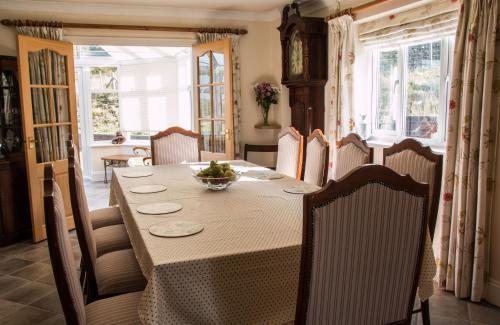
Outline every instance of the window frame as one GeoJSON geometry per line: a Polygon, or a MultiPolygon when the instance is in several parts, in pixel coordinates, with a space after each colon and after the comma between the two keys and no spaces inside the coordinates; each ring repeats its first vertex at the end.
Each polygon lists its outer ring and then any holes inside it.
{"type": "Polygon", "coordinates": [[[397,142],[407,138],[414,138],[425,144],[437,147],[444,147],[446,140],[447,110],[450,93],[450,78],[452,63],[454,36],[444,36],[418,40],[413,42],[406,42],[398,46],[391,46],[374,48],[371,52],[372,86],[371,107],[370,111],[371,117],[369,141],[378,142],[397,142]],[[439,108],[437,137],[433,139],[406,136],[407,99],[408,79],[408,47],[436,42],[437,41],[441,42],[441,55],[440,59],[441,67],[439,108]],[[385,52],[398,49],[398,71],[400,86],[398,93],[400,97],[399,104],[398,116],[396,116],[396,130],[392,131],[382,130],[377,128],[377,116],[380,80],[379,76],[380,70],[380,63],[379,58],[381,52],[385,52]]]}

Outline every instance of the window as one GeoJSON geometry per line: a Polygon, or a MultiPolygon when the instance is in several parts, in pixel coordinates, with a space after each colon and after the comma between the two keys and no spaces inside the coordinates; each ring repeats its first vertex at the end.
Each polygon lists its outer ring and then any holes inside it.
{"type": "Polygon", "coordinates": [[[412,137],[427,140],[436,143],[441,143],[445,142],[446,113],[449,91],[450,60],[452,53],[453,38],[449,37],[430,41],[406,44],[399,47],[381,48],[373,51],[373,73],[372,134],[376,137],[391,137],[395,138],[412,137]]]}
{"type": "Polygon", "coordinates": [[[118,84],[117,73],[117,67],[90,67],[90,74],[91,109],[92,119],[93,141],[108,140],[113,138],[116,132],[120,129],[119,118],[118,84]]]}
{"type": "Polygon", "coordinates": [[[191,130],[193,123],[192,90],[192,67],[191,48],[181,47],[161,47],[76,45],[75,50],[76,69],[78,80],[78,98],[81,129],[87,143],[99,141],[109,142],[119,130],[129,139],[149,141],[149,136],[175,125],[191,130]]]}

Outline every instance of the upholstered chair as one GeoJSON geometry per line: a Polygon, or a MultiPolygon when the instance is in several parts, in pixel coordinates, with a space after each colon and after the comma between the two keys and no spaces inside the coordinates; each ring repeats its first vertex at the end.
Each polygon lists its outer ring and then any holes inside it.
{"type": "Polygon", "coordinates": [[[308,138],[306,153],[306,160],[304,176],[304,182],[320,186],[323,186],[326,182],[328,173],[329,155],[329,143],[320,129],[315,129],[308,138]]]}
{"type": "Polygon", "coordinates": [[[321,191],[304,195],[304,207],[302,253],[295,324],[410,324],[424,249],[427,221],[428,185],[416,182],[411,177],[399,175],[390,169],[380,165],[367,165],[355,169],[339,181],[331,180],[321,191]]]}
{"type": "Polygon", "coordinates": [[[143,292],[136,292],[117,296],[97,301],[85,306],[82,289],[78,282],[77,271],[67,228],[62,193],[54,178],[53,164],[46,164],[44,172],[44,204],[48,247],[55,281],[65,318],[67,324],[80,325],[92,324],[113,325],[141,324],[138,314],[138,304],[143,292]]]}
{"type": "Polygon", "coordinates": [[[439,204],[441,187],[442,167],[443,156],[432,151],[430,147],[424,147],[419,141],[409,138],[388,148],[383,148],[383,164],[400,174],[409,175],[417,181],[429,184],[429,228],[432,239],[434,234],[439,204]]]}
{"type": "Polygon", "coordinates": [[[338,180],[347,174],[352,170],[364,164],[373,163],[373,149],[367,145],[366,141],[362,140],[360,136],[354,133],[351,133],[337,142],[337,149],[335,155],[333,166],[333,179],[338,180]]]}
{"type": "Polygon", "coordinates": [[[300,180],[302,172],[303,144],[303,137],[294,127],[287,127],[279,133],[277,163],[276,170],[277,172],[300,180]]]}
{"type": "MultiPolygon", "coordinates": [[[[388,148],[383,148],[383,161],[384,165],[403,175],[408,175],[417,181],[429,184],[429,202],[428,206],[429,220],[428,226],[431,238],[435,237],[434,236],[440,198],[443,156],[432,151],[430,147],[424,147],[419,141],[409,138],[388,148]]],[[[422,319],[424,325],[430,324],[430,313],[429,300],[421,302],[421,307],[413,312],[422,312],[422,319]]]]}
{"type": "MultiPolygon", "coordinates": [[[[142,290],[146,283],[132,249],[125,226],[120,224],[93,229],[88,208],[81,169],[75,158],[75,147],[71,145],[68,149],[68,167],[70,195],[77,236],[82,254],[83,267],[86,276],[89,302],[101,297],[110,296],[123,293],[142,290]]],[[[107,209],[116,210],[118,214],[120,210],[114,206],[107,209]]]]}
{"type": "Polygon", "coordinates": [[[184,162],[195,162],[200,161],[201,139],[200,134],[178,127],[172,127],[151,137],[152,165],[177,164],[184,162]]]}

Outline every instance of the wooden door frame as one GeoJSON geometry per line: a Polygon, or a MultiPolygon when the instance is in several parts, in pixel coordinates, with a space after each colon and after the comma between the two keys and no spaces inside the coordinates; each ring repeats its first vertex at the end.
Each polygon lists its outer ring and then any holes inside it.
{"type": "MultiPolygon", "coordinates": [[[[32,176],[39,174],[43,176],[44,166],[50,162],[37,164],[36,159],[36,147],[30,150],[30,139],[36,139],[34,129],[32,109],[31,83],[28,53],[48,49],[66,57],[66,70],[68,90],[68,110],[70,125],[70,129],[76,146],[78,146],[78,131],[76,105],[76,95],[73,50],[73,44],[68,42],[35,38],[30,36],[18,35],[17,41],[18,64],[20,91],[20,99],[22,111],[22,117],[24,137],[24,147],[26,158],[26,166],[27,170],[30,201],[33,241],[37,242],[46,238],[45,222],[44,218],[37,217],[41,211],[43,216],[43,185],[42,187],[43,177],[37,180],[32,176]],[[32,191],[38,189],[37,194],[39,198],[39,204],[33,204],[38,201],[32,191]],[[28,106],[31,114],[25,114],[28,106]],[[38,185],[32,183],[35,181],[41,181],[38,185]],[[68,46],[71,46],[71,51],[68,53],[68,46]]],[[[67,170],[67,159],[53,161],[55,170],[67,170]]],[[[74,222],[71,214],[67,219],[69,229],[74,228],[74,222]]],[[[67,184],[60,184],[62,190],[64,191],[67,184]]],[[[48,85],[45,89],[54,89],[48,85]]],[[[37,89],[42,89],[45,87],[40,87],[37,89]]]]}
{"type": "MultiPolygon", "coordinates": [[[[199,86],[198,79],[198,57],[209,51],[215,51],[224,53],[224,80],[225,116],[225,129],[229,131],[229,140],[226,136],[226,159],[230,160],[234,159],[235,144],[234,141],[234,116],[233,93],[232,49],[231,44],[231,39],[228,37],[221,40],[202,44],[193,45],[192,50],[193,63],[194,67],[193,72],[193,76],[195,112],[194,111],[195,130],[201,135],[201,131],[199,125],[199,120],[200,100],[198,90],[199,86]]],[[[212,84],[211,103],[211,128],[212,132],[211,139],[212,144],[215,145],[214,136],[214,98],[213,91],[214,87],[212,84]]],[[[201,155],[217,155],[217,153],[208,153],[204,150],[201,150],[201,155]]],[[[212,62],[210,68],[212,78],[213,76],[212,62]]],[[[211,80],[210,85],[214,82],[211,80]]]]}

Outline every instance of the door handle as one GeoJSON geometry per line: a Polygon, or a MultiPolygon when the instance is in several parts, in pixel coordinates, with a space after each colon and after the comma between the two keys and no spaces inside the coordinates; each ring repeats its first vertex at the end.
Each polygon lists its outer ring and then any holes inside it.
{"type": "Polygon", "coordinates": [[[33,149],[35,148],[36,140],[32,137],[28,137],[28,147],[29,149],[33,149]]]}
{"type": "Polygon", "coordinates": [[[225,138],[229,140],[231,135],[231,130],[226,128],[225,131],[225,138]]]}

